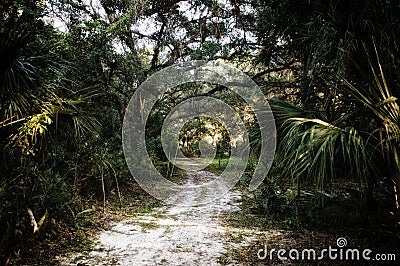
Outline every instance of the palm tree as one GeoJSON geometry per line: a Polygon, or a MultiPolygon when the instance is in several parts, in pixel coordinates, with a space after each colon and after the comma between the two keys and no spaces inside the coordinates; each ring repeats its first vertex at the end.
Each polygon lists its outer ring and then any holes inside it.
{"type": "Polygon", "coordinates": [[[11,2],[6,1],[1,7],[0,13],[7,19],[1,20],[0,41],[0,60],[2,64],[0,68],[0,132],[4,145],[20,147],[23,154],[33,154],[33,148],[38,136],[44,134],[51,124],[66,116],[72,118],[76,133],[79,134],[83,131],[97,132],[99,128],[98,122],[82,108],[96,93],[89,93],[84,90],[73,91],[65,87],[65,75],[68,67],[72,67],[69,63],[59,58],[50,51],[55,45],[43,39],[56,34],[39,19],[43,7],[33,2],[22,5],[18,7],[11,2]]]}
{"type": "Polygon", "coordinates": [[[290,103],[275,99],[271,99],[270,103],[277,123],[279,140],[277,158],[286,167],[282,169],[280,176],[286,176],[297,188],[299,196],[301,189],[308,189],[313,185],[316,198],[320,206],[324,206],[324,198],[329,195],[328,191],[334,187],[335,181],[342,180],[356,183],[362,196],[360,205],[367,210],[373,187],[376,183],[388,178],[393,184],[393,204],[399,212],[398,193],[397,185],[400,181],[399,146],[400,134],[400,114],[398,100],[394,95],[393,89],[388,86],[383,68],[380,62],[379,53],[376,48],[373,57],[366,51],[366,56],[369,60],[369,69],[363,70],[358,64],[359,74],[367,82],[363,85],[343,79],[340,88],[341,92],[352,100],[341,103],[340,110],[350,110],[346,112],[338,114],[338,118],[329,120],[324,113],[317,110],[308,110],[290,103]],[[342,106],[349,101],[352,106],[342,106]]]}
{"type": "MultiPolygon", "coordinates": [[[[260,9],[278,20],[260,21],[261,33],[265,31],[270,34],[259,35],[262,42],[277,37],[286,41],[279,47],[277,56],[283,59],[289,54],[299,62],[291,69],[295,76],[293,84],[300,86],[296,104],[272,99],[271,104],[278,127],[278,152],[276,158],[283,167],[278,176],[285,177],[289,185],[297,186],[298,194],[303,190],[312,188],[320,206],[324,204],[323,199],[334,194],[330,192],[338,181],[347,182],[347,187],[355,187],[360,193],[361,205],[367,208],[375,188],[380,183],[385,183],[392,187],[392,193],[384,196],[392,198],[392,205],[399,210],[397,202],[399,178],[399,113],[398,98],[400,94],[398,87],[400,44],[399,16],[400,8],[397,1],[345,1],[321,1],[301,2],[283,1],[281,5],[267,4],[268,8],[260,9]],[[291,20],[280,24],[283,15],[291,20]]],[[[257,145],[257,137],[253,143],[257,145]]]]}
{"type": "MultiPolygon", "coordinates": [[[[55,154],[58,147],[65,143],[65,139],[70,140],[74,132],[78,137],[81,133],[88,132],[96,134],[100,131],[99,124],[92,114],[93,107],[90,102],[95,93],[81,87],[75,82],[67,79],[67,71],[74,67],[52,51],[57,49],[60,39],[51,27],[45,26],[41,19],[43,12],[42,1],[13,1],[5,0],[0,5],[0,141],[2,170],[0,172],[0,223],[6,225],[0,229],[0,264],[3,257],[12,252],[13,246],[22,234],[25,241],[29,227],[23,225],[27,216],[26,207],[39,212],[57,203],[57,210],[53,210],[53,216],[56,211],[61,213],[71,197],[66,186],[65,176],[56,171],[63,171],[53,166],[59,161],[53,160],[51,165],[44,165],[48,150],[55,154]],[[71,85],[75,84],[76,89],[71,85]]],[[[63,162],[65,157],[58,160],[63,162]]]]}

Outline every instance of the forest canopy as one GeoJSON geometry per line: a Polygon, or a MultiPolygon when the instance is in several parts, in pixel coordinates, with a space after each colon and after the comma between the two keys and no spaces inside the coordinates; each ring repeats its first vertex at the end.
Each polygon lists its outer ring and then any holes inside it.
{"type": "MultiPolygon", "coordinates": [[[[122,205],[131,199],[119,190],[134,181],[126,165],[122,148],[121,129],[128,102],[139,86],[154,73],[176,63],[192,60],[219,60],[241,70],[254,80],[261,89],[272,108],[277,129],[277,150],[271,170],[254,194],[257,215],[285,219],[289,217],[306,224],[378,224],[398,240],[400,163],[400,86],[400,2],[396,0],[341,0],[337,1],[297,0],[161,0],[41,0],[37,1],[5,0],[0,3],[0,144],[1,150],[0,195],[0,243],[1,263],[15,258],[19,250],[26,251],[27,245],[56,237],[63,224],[77,232],[85,224],[84,213],[98,203],[104,210],[116,189],[118,196],[114,200],[122,205]],[[28,209],[47,226],[38,234],[33,234],[28,209]]],[[[146,128],[147,147],[155,165],[168,176],[172,169],[161,146],[160,131],[164,118],[174,106],[193,96],[211,96],[229,103],[243,118],[250,135],[252,160],[257,160],[261,146],[261,131],[244,100],[223,86],[193,83],[173,88],[153,109],[146,128]]],[[[197,156],[199,141],[205,133],[218,135],[218,158],[229,156],[229,138],[221,125],[204,117],[187,124],[182,135],[182,150],[186,155],[197,156]]],[[[247,186],[255,164],[250,162],[241,183],[247,186]]]]}

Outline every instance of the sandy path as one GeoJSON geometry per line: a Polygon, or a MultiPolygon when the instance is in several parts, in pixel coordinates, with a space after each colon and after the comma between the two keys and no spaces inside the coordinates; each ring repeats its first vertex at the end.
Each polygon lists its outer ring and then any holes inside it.
{"type": "MultiPolygon", "coordinates": [[[[229,230],[222,223],[221,214],[234,211],[239,209],[238,205],[241,198],[240,191],[230,191],[218,200],[204,206],[186,207],[191,199],[190,195],[182,195],[176,199],[175,205],[159,207],[155,212],[115,223],[110,230],[101,232],[94,250],[85,256],[79,254],[62,261],[60,265],[76,265],[77,261],[85,264],[82,265],[219,265],[219,259],[229,246],[236,245],[238,243],[230,243],[226,235],[229,230]]],[[[217,178],[217,176],[206,171],[187,170],[188,176],[186,185],[190,186],[217,178]]]]}

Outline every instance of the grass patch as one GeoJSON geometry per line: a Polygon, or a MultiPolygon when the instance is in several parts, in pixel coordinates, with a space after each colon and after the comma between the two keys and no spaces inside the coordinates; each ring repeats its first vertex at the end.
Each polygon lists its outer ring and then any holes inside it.
{"type": "MultiPolygon", "coordinates": [[[[258,157],[251,155],[249,158],[245,171],[243,175],[240,179],[236,186],[237,187],[247,187],[253,175],[254,170],[257,165],[258,161],[258,157]]],[[[239,160],[238,158],[228,157],[221,157],[221,158],[217,156],[205,169],[206,170],[217,175],[220,175],[226,168],[230,160],[234,161],[235,164],[235,160],[239,160]]]]}
{"type": "Polygon", "coordinates": [[[206,170],[217,175],[219,175],[225,170],[227,165],[228,165],[230,159],[228,158],[230,157],[225,157],[219,158],[218,155],[216,159],[215,157],[214,160],[204,169],[206,170]]]}
{"type": "Polygon", "coordinates": [[[243,234],[241,233],[243,232],[239,232],[237,233],[232,232],[228,234],[228,236],[229,242],[236,243],[240,243],[244,241],[245,239],[243,234]]]}
{"type": "Polygon", "coordinates": [[[136,205],[132,207],[129,208],[129,211],[135,214],[147,214],[153,212],[155,208],[161,207],[162,205],[163,204],[159,201],[153,201],[148,204],[140,205],[136,205]]]}
{"type": "Polygon", "coordinates": [[[150,230],[154,230],[160,228],[160,225],[156,223],[152,222],[135,222],[135,224],[137,224],[142,227],[142,232],[146,232],[150,230]]]}
{"type": "Polygon", "coordinates": [[[163,233],[163,235],[164,235],[168,234],[172,232],[172,230],[170,226],[168,226],[163,233]]]}
{"type": "Polygon", "coordinates": [[[267,228],[272,225],[268,219],[264,217],[257,216],[246,213],[242,211],[236,211],[238,212],[234,212],[227,214],[224,218],[224,222],[230,226],[235,228],[252,229],[258,229],[262,230],[263,228],[267,228]]]}

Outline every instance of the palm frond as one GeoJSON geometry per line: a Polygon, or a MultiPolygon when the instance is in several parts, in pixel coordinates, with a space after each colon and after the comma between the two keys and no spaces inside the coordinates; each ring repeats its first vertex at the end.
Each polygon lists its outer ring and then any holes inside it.
{"type": "Polygon", "coordinates": [[[292,182],[306,184],[314,184],[316,191],[323,192],[332,182],[336,178],[341,178],[354,179],[363,187],[367,186],[368,176],[373,170],[369,160],[371,148],[371,144],[353,127],[346,127],[342,128],[340,125],[340,119],[335,123],[329,122],[319,118],[317,113],[310,111],[306,111],[291,104],[278,101],[274,101],[271,108],[275,111],[274,115],[279,118],[281,122],[278,131],[280,136],[278,154],[280,159],[285,167],[281,176],[286,176],[291,178],[292,182]]]}
{"type": "Polygon", "coordinates": [[[393,90],[389,86],[381,62],[377,46],[374,44],[374,49],[375,59],[371,56],[366,48],[365,49],[369,65],[369,73],[366,71],[353,60],[353,63],[357,68],[360,74],[367,82],[368,86],[362,86],[358,84],[355,84],[344,78],[345,87],[342,89],[354,97],[374,114],[377,121],[379,121],[378,128],[372,128],[371,132],[379,132],[379,144],[376,146],[381,148],[383,154],[386,154],[386,158],[390,161],[395,168],[396,173],[400,173],[400,167],[398,159],[398,148],[400,140],[400,110],[398,100],[393,94],[393,90]]]}

